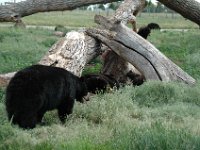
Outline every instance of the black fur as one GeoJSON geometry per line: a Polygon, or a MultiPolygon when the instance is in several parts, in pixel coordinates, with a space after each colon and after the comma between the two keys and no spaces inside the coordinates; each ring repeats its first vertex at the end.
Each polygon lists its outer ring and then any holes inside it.
{"type": "Polygon", "coordinates": [[[75,98],[78,101],[82,102],[83,96],[87,95],[87,89],[85,83],[81,79],[69,72],[61,68],[39,65],[34,65],[24,69],[16,73],[16,74],[11,80],[7,88],[6,93],[6,108],[9,120],[23,128],[34,128],[38,122],[40,123],[46,111],[57,109],[60,120],[64,123],[66,116],[72,113],[75,98]]]}
{"type": "Polygon", "coordinates": [[[112,77],[111,76],[102,74],[98,75],[93,74],[89,74],[87,75],[86,75],[82,77],[84,80],[87,86],[88,92],[94,93],[94,94],[100,91],[101,92],[106,92],[108,85],[111,89],[112,88],[116,87],[117,89],[119,88],[119,84],[117,80],[116,80],[112,77]]]}
{"type": "Polygon", "coordinates": [[[145,80],[144,76],[137,74],[131,71],[130,70],[127,74],[127,77],[131,79],[132,84],[135,85],[139,86],[139,85],[143,84],[143,83],[145,80]]]}
{"type": "Polygon", "coordinates": [[[150,34],[151,33],[151,29],[150,28],[146,26],[147,27],[142,27],[138,30],[137,34],[138,34],[144,38],[144,39],[148,39],[147,38],[150,34]]]}
{"type": "Polygon", "coordinates": [[[140,28],[139,29],[137,33],[145,39],[147,39],[147,38],[150,34],[152,29],[159,29],[160,30],[161,29],[159,25],[155,23],[149,23],[148,25],[140,28]]]}
{"type": "Polygon", "coordinates": [[[159,25],[156,23],[149,23],[147,26],[151,29],[156,29],[160,30],[161,29],[159,25]]]}

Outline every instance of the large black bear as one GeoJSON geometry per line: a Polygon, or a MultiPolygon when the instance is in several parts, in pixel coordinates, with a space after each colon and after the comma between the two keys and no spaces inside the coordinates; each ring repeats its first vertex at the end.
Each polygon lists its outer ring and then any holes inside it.
{"type": "Polygon", "coordinates": [[[87,93],[87,88],[84,81],[78,77],[67,71],[61,68],[39,65],[34,65],[24,69],[16,73],[16,74],[11,80],[7,88],[6,93],[6,107],[8,118],[13,124],[17,124],[23,128],[34,128],[38,122],[40,123],[46,111],[50,110],[57,109],[60,120],[64,123],[66,116],[72,113],[75,98],[78,101],[83,102],[83,98],[87,93]]]}
{"type": "Polygon", "coordinates": [[[94,93],[95,94],[99,92],[103,92],[102,93],[106,92],[107,88],[112,88],[116,87],[117,90],[119,88],[119,84],[118,81],[111,76],[103,74],[95,75],[97,74],[87,74],[89,75],[85,75],[82,77],[85,82],[87,86],[88,92],[94,93]]]}

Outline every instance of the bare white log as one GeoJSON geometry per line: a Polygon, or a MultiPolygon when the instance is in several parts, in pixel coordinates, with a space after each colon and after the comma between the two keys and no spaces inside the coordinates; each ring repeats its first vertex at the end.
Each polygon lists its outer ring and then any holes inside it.
{"type": "Polygon", "coordinates": [[[81,76],[81,74],[83,70],[85,65],[92,59],[100,53],[100,47],[99,42],[89,36],[84,33],[86,32],[79,32],[74,31],[67,33],[66,36],[53,45],[51,48],[44,57],[40,60],[39,64],[50,66],[52,65],[54,66],[63,68],[69,71],[78,76],[81,76]]]}
{"type": "MultiPolygon", "coordinates": [[[[90,29],[86,32],[91,36],[89,36],[84,32],[72,32],[68,33],[65,37],[57,42],[42,59],[39,63],[45,65],[52,65],[64,68],[70,71],[76,75],[80,76],[85,64],[100,53],[99,46],[99,41],[94,39],[98,39],[108,46],[108,47],[114,51],[121,57],[125,60],[129,61],[133,65],[144,75],[146,79],[150,79],[166,81],[181,81],[190,84],[194,84],[195,80],[186,73],[167,58],[161,53],[155,47],[128,28],[122,23],[128,22],[135,23],[135,16],[144,6],[144,0],[126,0],[120,7],[117,11],[114,17],[109,20],[102,17],[96,17],[95,21],[101,25],[100,29],[90,29]]],[[[46,8],[43,10],[54,10],[52,9],[46,8]]],[[[56,1],[52,1],[52,3],[47,4],[52,4],[56,1]]],[[[33,0],[28,0],[29,2],[33,0]]],[[[123,62],[126,64],[126,61],[123,62]]],[[[1,12],[0,17],[1,19],[1,12]]]]}
{"type": "Polygon", "coordinates": [[[10,72],[12,73],[1,74],[0,77],[0,87],[3,87],[7,85],[12,77],[14,76],[16,72],[10,72]]]}

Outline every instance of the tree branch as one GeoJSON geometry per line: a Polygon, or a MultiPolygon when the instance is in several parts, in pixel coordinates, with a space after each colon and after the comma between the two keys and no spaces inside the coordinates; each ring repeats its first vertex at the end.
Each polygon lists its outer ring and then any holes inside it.
{"type": "MultiPolygon", "coordinates": [[[[133,65],[144,75],[147,80],[151,80],[172,81],[179,81],[184,82],[188,84],[194,84],[195,80],[181,69],[165,56],[149,42],[141,37],[137,34],[124,25],[119,23],[120,24],[113,24],[114,28],[110,31],[106,29],[91,29],[87,30],[87,33],[95,38],[99,39],[100,40],[107,46],[117,53],[120,56],[129,62],[133,65]]],[[[109,26],[113,26],[108,21],[103,21],[101,26],[107,26],[106,24],[110,24],[109,26]]],[[[95,17],[98,18],[102,18],[100,17],[95,17]]]]}
{"type": "Polygon", "coordinates": [[[27,0],[25,1],[19,2],[15,4],[5,5],[0,6],[0,22],[15,22],[16,19],[20,17],[20,18],[26,16],[34,14],[40,12],[57,11],[72,10],[79,7],[93,4],[106,3],[115,2],[119,0],[64,0],[27,0]]]}
{"type": "Polygon", "coordinates": [[[177,12],[183,16],[183,17],[188,19],[196,23],[200,26],[200,3],[194,0],[157,0],[169,8],[177,12]]]}

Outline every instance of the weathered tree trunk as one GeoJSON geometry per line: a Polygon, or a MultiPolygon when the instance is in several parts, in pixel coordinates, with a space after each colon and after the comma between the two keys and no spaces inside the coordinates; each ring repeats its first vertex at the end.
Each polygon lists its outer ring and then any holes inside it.
{"type": "Polygon", "coordinates": [[[20,2],[13,4],[0,6],[0,22],[14,22],[22,17],[34,14],[40,12],[57,11],[72,10],[79,7],[88,5],[92,4],[105,3],[114,2],[118,0],[27,0],[25,1],[20,2]]]}
{"type": "Polygon", "coordinates": [[[12,77],[14,76],[16,72],[11,72],[13,73],[1,74],[0,77],[0,87],[2,87],[7,86],[7,85],[12,77]]]}
{"type": "MultiPolygon", "coordinates": [[[[134,74],[136,74],[142,77],[143,76],[136,68],[114,52],[107,48],[107,50],[104,55],[105,56],[104,61],[103,67],[101,71],[102,74],[110,75],[120,82],[124,84],[125,83],[128,81],[127,74],[130,71],[134,72],[134,74]]],[[[114,15],[110,20],[117,22],[120,22],[124,24],[131,23],[133,31],[136,31],[136,21],[135,23],[136,17],[135,17],[139,12],[139,11],[143,10],[143,9],[146,5],[144,0],[134,0],[136,1],[129,0],[125,0],[123,4],[121,4],[114,15]]],[[[103,26],[103,28],[107,28],[107,26],[103,26]]],[[[113,27],[112,25],[111,28],[113,27]]]]}
{"type": "Polygon", "coordinates": [[[51,48],[44,57],[40,60],[39,64],[47,65],[48,66],[52,65],[58,67],[64,68],[69,71],[78,76],[81,76],[81,74],[83,70],[85,65],[95,57],[99,55],[101,53],[100,50],[100,42],[99,42],[93,38],[85,34],[85,32],[77,32],[73,31],[75,32],[70,32],[66,34],[66,36],[53,45],[51,48]]]}
{"type": "Polygon", "coordinates": [[[200,3],[194,0],[157,0],[169,8],[179,13],[184,17],[196,23],[200,26],[200,3]]]}
{"type": "MultiPolygon", "coordinates": [[[[114,16],[110,21],[102,17],[96,17],[96,22],[100,24],[100,29],[90,29],[86,32],[90,35],[101,41],[111,49],[115,52],[124,59],[124,64],[127,64],[126,60],[136,67],[145,77],[148,80],[155,79],[153,80],[172,81],[181,81],[190,84],[194,84],[195,80],[177,66],[167,58],[152,45],[147,41],[142,38],[134,32],[125,26],[124,23],[129,22],[135,24],[135,16],[144,6],[144,0],[125,0],[114,16]]],[[[84,32],[72,32],[67,34],[64,38],[57,42],[42,59],[39,63],[46,65],[52,65],[64,68],[70,71],[76,75],[80,76],[84,66],[89,61],[100,53],[99,46],[99,41],[95,40],[89,36],[84,32]]],[[[45,8],[41,10],[56,10],[54,6],[52,6],[55,1],[49,1],[48,5],[54,7],[50,9],[50,7],[46,8],[47,5],[43,5],[45,8]]],[[[28,13],[20,12],[18,9],[16,17],[28,15],[28,13]]],[[[89,2],[93,3],[102,2],[109,2],[105,1],[90,0],[89,2]]],[[[70,3],[74,4],[74,1],[67,1],[66,3],[70,3]]],[[[85,1],[81,1],[82,5],[87,4],[85,1]]],[[[68,9],[73,9],[72,4],[68,9]]],[[[63,4],[63,0],[57,1],[63,4]]],[[[29,0],[26,2],[33,2],[33,0],[29,0]]],[[[12,10],[10,14],[14,14],[12,10]]],[[[1,13],[0,14],[0,18],[2,18],[1,13]]],[[[50,0],[46,0],[45,3],[50,0]]],[[[0,7],[0,13],[2,8],[0,7]]],[[[35,9],[32,13],[35,13],[35,9]]],[[[2,21],[6,21],[3,18],[2,21]]],[[[10,18],[8,17],[2,17],[5,18],[10,18]]],[[[44,2],[43,0],[40,3],[44,2]]]]}
{"type": "Polygon", "coordinates": [[[104,63],[102,69],[101,68],[101,73],[104,74],[109,75],[116,79],[119,83],[126,84],[128,80],[127,72],[131,71],[135,74],[142,76],[142,74],[132,65],[128,62],[113,51],[112,50],[108,50],[102,55],[106,55],[102,58],[104,59],[104,63]]]}
{"type": "Polygon", "coordinates": [[[100,25],[109,27],[111,28],[103,29],[89,29],[88,28],[87,33],[95,38],[99,39],[101,41],[120,56],[129,62],[133,65],[144,75],[147,80],[151,80],[172,81],[180,81],[189,84],[194,84],[195,80],[176,65],[166,57],[150,43],[131,30],[127,27],[119,22],[114,22],[110,21],[105,18],[100,16],[96,16],[95,21],[100,25]]]}

